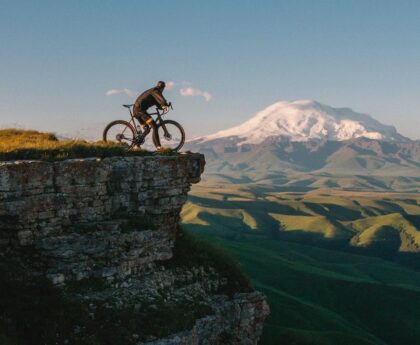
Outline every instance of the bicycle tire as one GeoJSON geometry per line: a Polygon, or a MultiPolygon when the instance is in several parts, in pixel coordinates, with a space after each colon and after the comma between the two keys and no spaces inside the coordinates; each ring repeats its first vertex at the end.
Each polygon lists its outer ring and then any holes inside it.
{"type": "Polygon", "coordinates": [[[132,125],[128,122],[123,120],[117,120],[108,124],[105,128],[103,132],[103,141],[106,142],[113,142],[124,143],[128,145],[129,149],[133,148],[134,142],[135,137],[136,139],[136,131],[132,125]],[[117,138],[116,136],[116,140],[112,140],[110,130],[114,127],[119,126],[117,125],[121,125],[123,129],[122,133],[118,133],[117,135],[120,134],[124,136],[124,131],[129,130],[129,136],[119,140],[118,136],[117,138]]]}
{"type": "MultiPolygon", "coordinates": [[[[158,135],[161,143],[162,147],[166,146],[162,144],[166,141],[166,142],[170,140],[164,136],[164,131],[161,124],[165,124],[166,128],[171,128],[170,132],[174,130],[173,125],[176,129],[176,132],[178,132],[174,134],[179,134],[179,141],[174,141],[174,147],[168,147],[174,151],[178,151],[181,149],[185,142],[185,132],[183,128],[178,122],[171,120],[165,120],[157,126],[156,131],[157,131],[156,135],[158,135]]],[[[155,146],[157,145],[156,138],[154,134],[153,139],[155,146]]]]}

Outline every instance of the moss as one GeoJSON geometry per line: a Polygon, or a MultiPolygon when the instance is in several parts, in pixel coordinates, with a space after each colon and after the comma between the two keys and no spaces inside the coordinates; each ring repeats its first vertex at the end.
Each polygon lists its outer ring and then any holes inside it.
{"type": "Polygon", "coordinates": [[[253,290],[249,278],[244,274],[239,265],[228,253],[208,242],[199,238],[194,234],[179,227],[173,253],[173,258],[164,264],[169,267],[178,266],[187,266],[185,267],[198,266],[211,267],[215,269],[219,275],[227,280],[227,284],[221,287],[221,293],[226,293],[230,295],[240,292],[248,292],[253,290]]]}

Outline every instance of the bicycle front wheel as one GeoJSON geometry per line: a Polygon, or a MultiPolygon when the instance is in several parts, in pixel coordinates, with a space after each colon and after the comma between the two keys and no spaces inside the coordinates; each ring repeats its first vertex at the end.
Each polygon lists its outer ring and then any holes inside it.
{"type": "MultiPolygon", "coordinates": [[[[170,149],[174,151],[179,151],[184,144],[185,140],[185,133],[183,128],[180,124],[175,121],[170,120],[162,121],[156,129],[162,147],[170,149]]],[[[157,143],[154,137],[155,146],[157,143]]]]}
{"type": "Polygon", "coordinates": [[[111,143],[115,143],[124,144],[131,148],[134,144],[134,140],[136,136],[135,134],[135,130],[129,122],[121,120],[117,120],[108,124],[105,128],[103,134],[103,141],[111,143]]]}

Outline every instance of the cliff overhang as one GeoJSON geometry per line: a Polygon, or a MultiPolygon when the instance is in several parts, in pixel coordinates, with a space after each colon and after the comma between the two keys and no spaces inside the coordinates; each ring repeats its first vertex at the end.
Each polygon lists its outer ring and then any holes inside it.
{"type": "MultiPolygon", "coordinates": [[[[180,238],[179,221],[181,208],[186,201],[191,184],[199,182],[205,166],[204,156],[200,154],[182,154],[174,156],[117,157],[76,159],[52,162],[34,161],[0,162],[0,256],[3,266],[13,258],[13,264],[23,268],[27,277],[45,277],[61,291],[67,299],[79,305],[95,319],[104,313],[121,323],[115,334],[124,329],[115,341],[136,344],[199,344],[205,339],[212,339],[212,344],[256,344],[262,331],[263,321],[270,311],[263,295],[254,291],[246,284],[238,284],[233,275],[224,273],[210,260],[203,262],[194,257],[188,262],[178,262],[174,256],[175,241],[186,241],[180,238]],[[159,318],[181,312],[187,321],[171,320],[172,326],[150,327],[150,334],[142,327],[149,317],[159,318]],[[130,321],[125,326],[122,315],[130,315],[130,321]]],[[[73,333],[65,335],[66,339],[80,341],[82,336],[93,337],[87,325],[74,325],[73,333]]],[[[206,252],[206,245],[202,247],[196,252],[206,252]]],[[[187,251],[193,248],[184,246],[187,251]]]]}

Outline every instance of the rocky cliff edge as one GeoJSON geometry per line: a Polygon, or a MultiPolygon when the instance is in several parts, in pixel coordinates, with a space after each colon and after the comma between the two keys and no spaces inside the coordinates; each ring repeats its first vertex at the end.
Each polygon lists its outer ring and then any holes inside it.
{"type": "MultiPolygon", "coordinates": [[[[44,328],[53,328],[30,337],[40,337],[32,343],[101,344],[121,344],[178,345],[257,344],[269,308],[263,295],[253,290],[236,266],[215,249],[179,229],[179,215],[192,183],[198,183],[204,168],[204,156],[199,154],[184,154],[175,156],[120,157],[81,159],[52,162],[30,161],[0,162],[0,268],[6,277],[0,287],[3,296],[20,289],[26,293],[44,289],[44,284],[52,284],[48,297],[33,296],[29,304],[38,298],[44,303],[43,307],[54,304],[59,306],[37,323],[44,324],[49,317],[53,318],[44,328]],[[67,316],[61,320],[60,308],[67,316]]],[[[10,339],[11,344],[31,327],[29,320],[17,320],[20,312],[29,305],[21,306],[18,298],[13,311],[6,305],[0,319],[0,339],[10,339]]]]}

